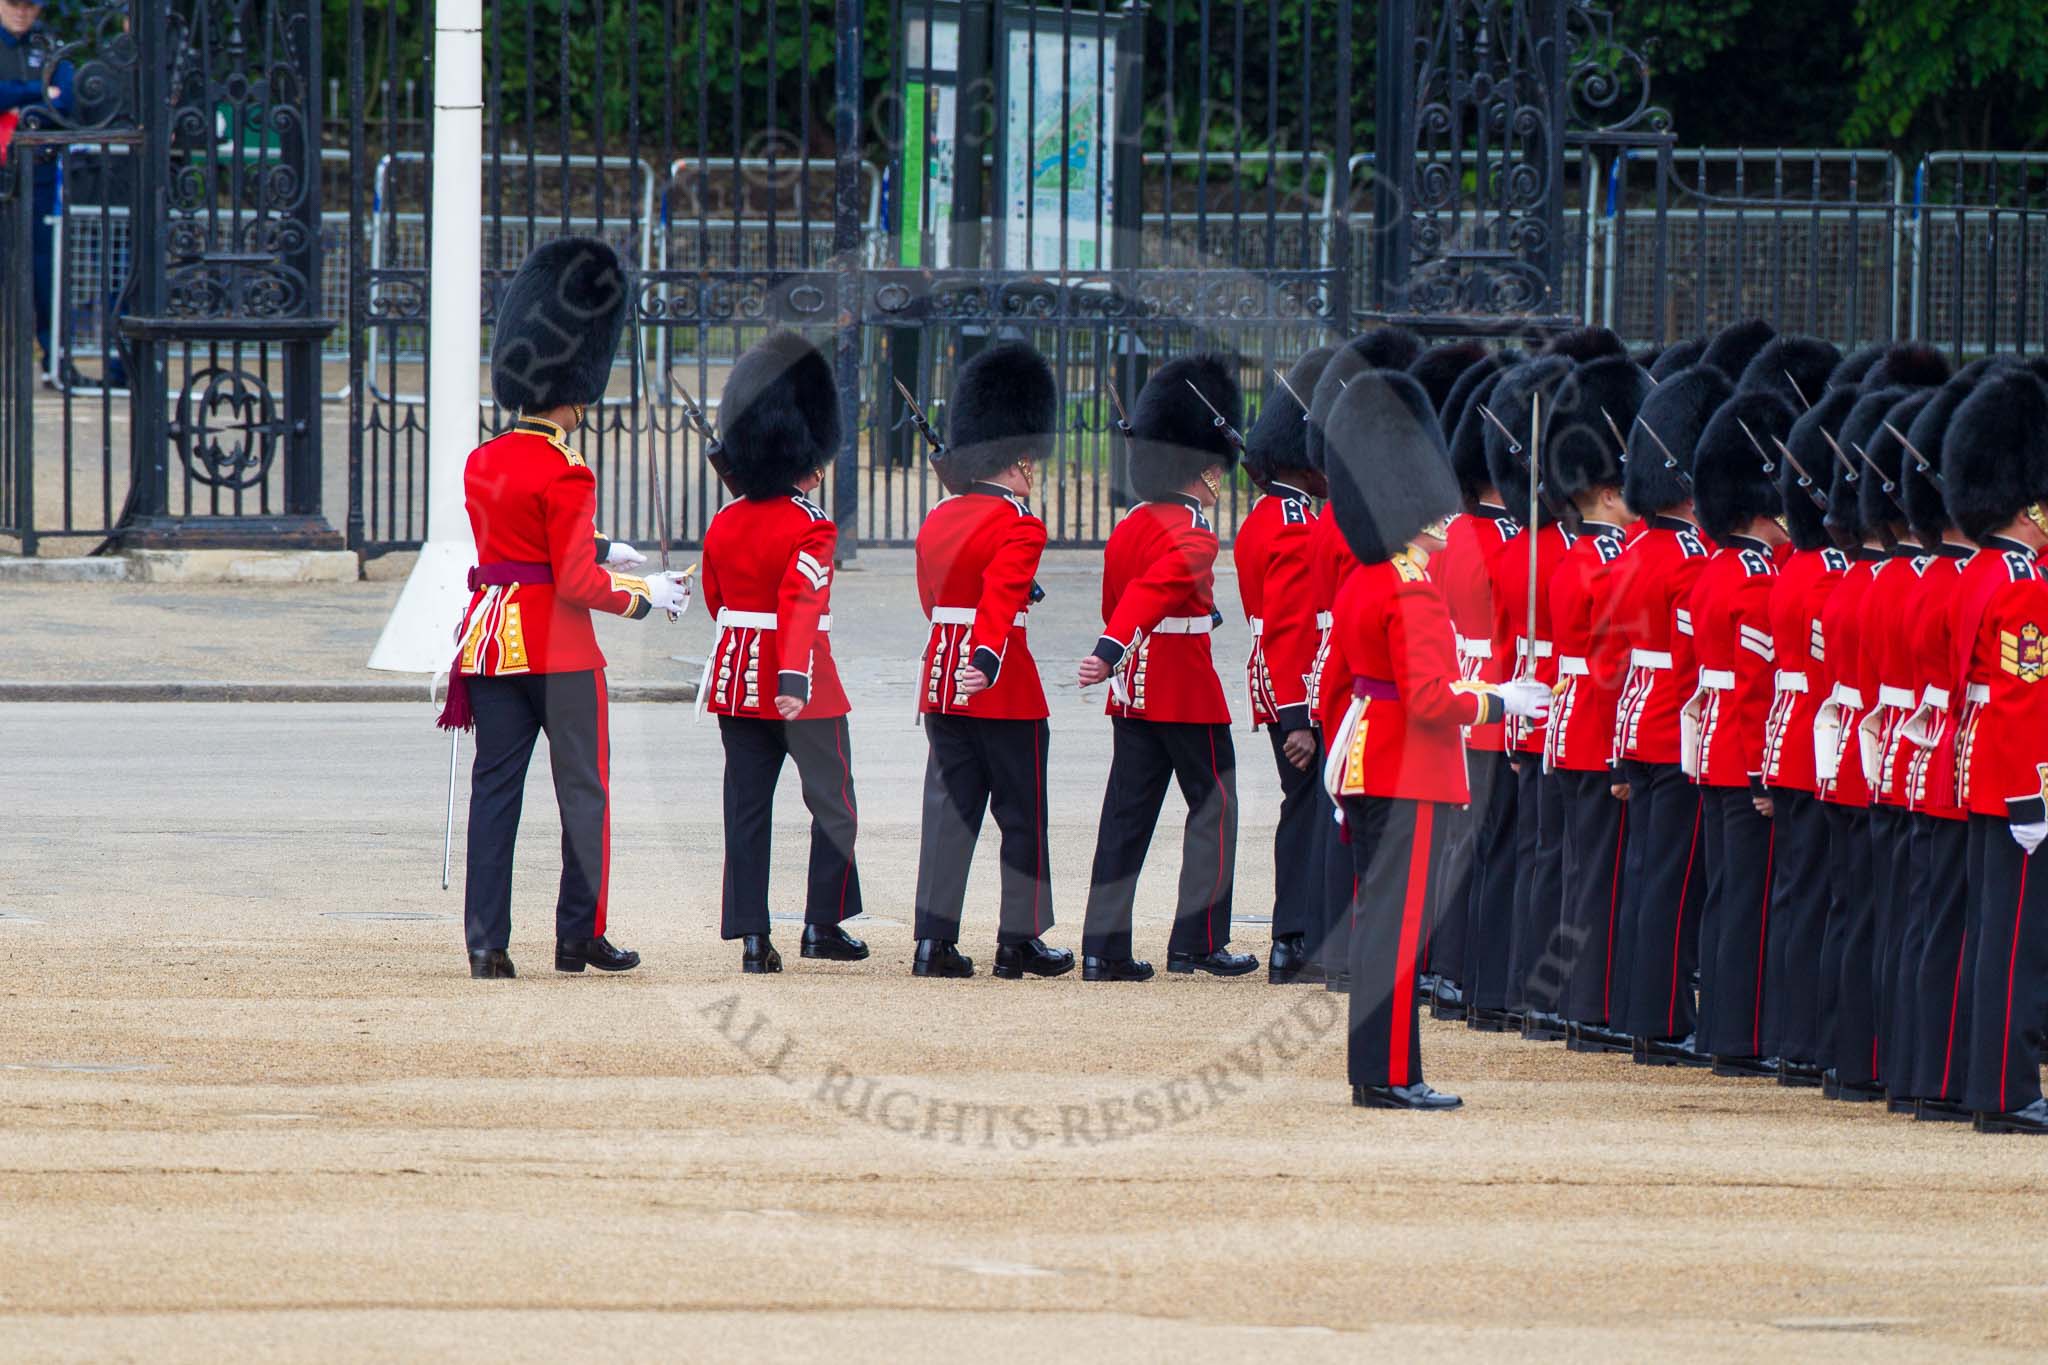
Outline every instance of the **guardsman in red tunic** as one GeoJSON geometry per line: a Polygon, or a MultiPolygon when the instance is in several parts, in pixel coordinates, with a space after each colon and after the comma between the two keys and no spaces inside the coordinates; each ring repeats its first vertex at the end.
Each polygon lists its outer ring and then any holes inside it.
{"type": "MultiPolygon", "coordinates": [[[[1506,373],[1522,362],[1503,352],[1500,360],[1453,394],[1451,402],[1463,405],[1451,432],[1449,452],[1464,502],[1474,517],[1473,531],[1484,581],[1477,581],[1468,558],[1457,553],[1457,537],[1446,544],[1452,562],[1442,568],[1463,679],[1497,685],[1512,675],[1506,604],[1501,583],[1508,548],[1521,529],[1507,493],[1496,489],[1487,459],[1489,401],[1506,373]],[[1474,609],[1483,600],[1484,615],[1474,609]]],[[[1471,727],[1467,740],[1473,819],[1477,831],[1468,908],[1466,966],[1463,995],[1468,1028],[1498,1033],[1509,1027],[1509,959],[1518,868],[1517,780],[1503,723],[1471,727]]],[[[1525,487],[1521,516],[1527,516],[1525,487]]]]}
{"type": "MultiPolygon", "coordinates": [[[[1312,469],[1322,474],[1331,412],[1347,385],[1360,374],[1383,369],[1406,370],[1423,352],[1419,337],[1403,328],[1383,326],[1350,338],[1323,369],[1310,400],[1305,447],[1312,469]]],[[[1310,690],[1318,726],[1331,698],[1333,683],[1327,675],[1332,651],[1330,632],[1336,593],[1356,563],[1326,504],[1311,537],[1311,583],[1319,628],[1319,645],[1311,671],[1310,690]]],[[[1354,879],[1347,849],[1325,837],[1324,958],[1329,990],[1348,990],[1346,938],[1354,879]]]]}
{"type": "Polygon", "coordinates": [[[1059,410],[1058,387],[1044,359],[1022,343],[1001,343],[972,357],[959,373],[941,471],[955,494],[934,506],[917,535],[918,596],[932,627],[920,665],[918,707],[929,745],[915,911],[915,976],[966,977],[973,965],[956,947],[973,852],[985,811],[993,814],[1001,831],[1001,904],[994,973],[999,978],[1060,975],[1073,967],[1072,953],[1047,947],[1041,935],[1054,923],[1047,804],[1048,709],[1025,625],[1047,529],[1027,504],[1035,463],[1050,456],[1059,410]]]}
{"type": "MultiPolygon", "coordinates": [[[[1507,963],[1507,1011],[1524,1038],[1534,1041],[1562,1040],[1566,1032],[1557,1008],[1562,976],[1547,965],[1562,907],[1563,810],[1560,780],[1543,765],[1546,727],[1513,720],[1507,726],[1507,745],[1517,776],[1517,867],[1507,963]]],[[[1538,501],[1536,529],[1523,528],[1502,550],[1497,569],[1496,624],[1504,631],[1495,641],[1516,677],[1532,679],[1553,690],[1558,677],[1548,590],[1574,539],[1559,520],[1570,508],[1546,493],[1538,501]],[[1531,536],[1535,539],[1535,639],[1530,640],[1531,536]]],[[[1539,400],[1546,415],[1573,364],[1561,355],[1544,355],[1509,372],[1494,389],[1487,406],[1487,459],[1495,483],[1527,517],[1533,410],[1539,400]]]]}
{"type": "Polygon", "coordinates": [[[1995,359],[1966,367],[1922,408],[1906,432],[1908,451],[1899,482],[1909,523],[1929,555],[1920,575],[1918,594],[1908,605],[1917,707],[1900,732],[1910,752],[1904,781],[1911,814],[1910,882],[1905,899],[1913,922],[1905,938],[1893,1002],[1894,1020],[1903,1020],[1904,1050],[1894,1074],[1917,1100],[1916,1119],[1966,1121],[1972,1116],[1961,1103],[1960,1040],[1967,1036],[1968,1008],[1964,922],[1968,900],[1968,813],[1957,800],[1955,752],[1960,699],[1952,694],[1956,678],[1952,625],[1964,567],[1977,552],[1954,528],[1943,501],[1943,465],[1953,416],[1995,359]]]}
{"type": "Polygon", "coordinates": [[[679,612],[688,606],[688,584],[672,574],[639,578],[623,571],[643,561],[631,548],[596,535],[596,478],[566,437],[606,388],[629,298],[625,272],[611,246],[591,238],[564,238],[537,248],[507,287],[499,305],[492,360],[492,387],[498,405],[519,415],[513,430],[475,449],[464,468],[465,498],[479,557],[453,663],[443,727],[477,731],[468,835],[465,926],[472,978],[510,978],[516,971],[508,954],[514,848],[529,760],[538,734],[546,731],[563,832],[563,868],[556,910],[556,969],[623,971],[639,964],[638,954],[616,948],[606,938],[609,883],[609,758],[605,666],[589,617],[593,610],[641,619],[654,609],[679,612]]]}
{"type": "Polygon", "coordinates": [[[1908,525],[1900,486],[1905,453],[1900,437],[1935,391],[1921,388],[1891,406],[1859,456],[1867,465],[1859,490],[1862,517],[1890,542],[1890,558],[1879,569],[1865,603],[1862,639],[1876,685],[1874,700],[1857,730],[1872,793],[1871,823],[1880,886],[1873,944],[1872,983],[1879,1072],[1885,1079],[1893,1112],[1911,1112],[1914,1107],[1905,1062],[1910,1054],[1893,1018],[1909,921],[1918,917],[1908,898],[1911,875],[1911,819],[1907,777],[1911,751],[1902,731],[1918,705],[1917,671],[1912,647],[1913,607],[1929,559],[1908,525]]]}
{"type": "Polygon", "coordinates": [[[1943,457],[1945,503],[1958,529],[1981,547],[1964,572],[1955,600],[1954,649],[1964,701],[1958,758],[1961,802],[1969,812],[1969,910],[1966,922],[1971,1000],[1962,1096],[1980,1131],[2048,1134],[2048,1105],[2040,1090],[2038,1054],[2048,1013],[2048,866],[2033,862],[2048,831],[2048,589],[2035,562],[2048,541],[2048,392],[2030,372],[2014,367],[1989,374],[1955,412],[1943,457]]]}
{"type": "MultiPolygon", "coordinates": [[[[1504,755],[1504,725],[1468,727],[1466,739],[1472,802],[1444,822],[1450,835],[1441,861],[1446,869],[1425,947],[1431,1014],[1444,1019],[1467,1019],[1478,966],[1486,951],[1481,912],[1490,878],[1510,906],[1514,856],[1513,775],[1504,755]]],[[[1505,666],[1496,666],[1492,644],[1494,609],[1493,579],[1500,553],[1520,527],[1509,515],[1484,463],[1484,422],[1476,409],[1503,370],[1513,363],[1505,352],[1491,352],[1461,374],[1439,409],[1464,509],[1446,526],[1444,550],[1430,559],[1430,575],[1443,589],[1452,620],[1461,679],[1496,683],[1505,679],[1505,666]]],[[[1430,389],[1419,362],[1412,372],[1430,389]]]]}
{"type": "Polygon", "coordinates": [[[1188,806],[1176,918],[1168,943],[1168,970],[1234,976],[1254,971],[1258,958],[1229,950],[1238,811],[1229,709],[1212,657],[1210,635],[1215,625],[1214,564],[1220,545],[1206,513],[1236,461],[1240,397],[1228,357],[1201,353],[1171,361],[1156,371],[1135,404],[1130,468],[1134,488],[1143,499],[1116,525],[1104,550],[1103,634],[1078,671],[1083,687],[1108,681],[1113,744],[1084,925],[1084,981],[1150,980],[1154,969],[1133,956],[1131,933],[1136,884],[1168,783],[1177,782],[1188,806]],[[1224,417],[1220,428],[1203,400],[1224,417]]]}
{"type": "Polygon", "coordinates": [[[1697,690],[1683,711],[1686,765],[1706,799],[1704,854],[1709,889],[1700,924],[1700,1012],[1696,1050],[1709,1055],[1718,1076],[1775,1076],[1777,1063],[1765,1044],[1769,901],[1776,844],[1774,810],[1764,779],[1767,722],[1775,693],[1777,651],[1769,609],[1777,575],[1776,550],[1787,541],[1776,479],[1777,443],[1788,435],[1797,414],[1771,388],[1741,391],[1716,413],[1697,444],[1693,466],[1694,505],[1702,531],[1717,547],[1689,597],[1699,669],[1697,690]]]}
{"type": "Polygon", "coordinates": [[[1337,600],[1333,658],[1344,668],[1343,705],[1323,715],[1330,746],[1324,781],[1345,815],[1345,847],[1355,867],[1347,1071],[1357,1106],[1428,1111],[1458,1107],[1458,1098],[1432,1090],[1422,1076],[1417,1017],[1417,957],[1428,905],[1435,819],[1440,808],[1469,800],[1461,728],[1501,719],[1508,710],[1537,719],[1550,705],[1548,689],[1523,679],[1496,688],[1460,677],[1450,616],[1414,539],[1458,508],[1459,494],[1433,411],[1421,386],[1403,373],[1358,376],[1334,407],[1326,455],[1333,508],[1360,567],[1348,575],[1337,600]]]}
{"type": "Polygon", "coordinates": [[[1559,679],[1555,703],[1545,729],[1545,755],[1562,808],[1561,914],[1553,956],[1565,978],[1557,1010],[1568,1023],[1567,1046],[1576,1051],[1630,1051],[1631,1039],[1609,1027],[1614,974],[1613,937],[1622,906],[1627,805],[1614,795],[1612,740],[1616,707],[1628,667],[1628,644],[1614,616],[1615,565],[1625,550],[1627,529],[1638,521],[1623,499],[1623,449],[1618,435],[1629,430],[1650,388],[1648,374],[1627,357],[1609,356],[1581,364],[1561,388],[1546,428],[1544,485],[1553,499],[1571,505],[1578,534],[1551,581],[1551,627],[1559,679]]]}
{"type": "Polygon", "coordinates": [[[1321,750],[1308,685],[1320,638],[1312,579],[1311,544],[1324,483],[1306,456],[1306,413],[1300,400],[1311,394],[1333,352],[1321,347],[1298,359],[1283,385],[1274,385],[1247,437],[1243,461],[1246,473],[1263,495],[1241,522],[1232,547],[1240,594],[1252,637],[1246,672],[1252,722],[1268,731],[1283,794],[1274,845],[1275,882],[1269,979],[1274,984],[1325,979],[1317,957],[1328,918],[1324,911],[1323,833],[1333,821],[1319,781],[1321,750]]]}
{"type": "Polygon", "coordinates": [[[1693,515],[1690,464],[1699,436],[1714,412],[1733,394],[1733,384],[1719,368],[1702,362],[1664,378],[1645,400],[1629,439],[1623,496],[1646,526],[1615,563],[1616,622],[1630,648],[1629,667],[1617,705],[1613,753],[1630,802],[1624,883],[1627,893],[1618,933],[1613,1027],[1633,1037],[1635,1061],[1647,1065],[1709,1065],[1693,1048],[1695,1009],[1689,980],[1696,961],[1698,916],[1704,897],[1702,796],[1681,767],[1679,712],[1698,684],[1689,596],[1711,553],[1693,515]]]}
{"type": "Polygon", "coordinates": [[[703,543],[704,593],[718,629],[699,690],[699,707],[717,714],[725,757],[721,936],[743,940],[743,972],[779,972],[782,958],[771,942],[768,896],[774,794],[785,758],[794,760],[812,822],[802,956],[852,962],[868,957],[867,946],[840,927],[863,908],[855,851],[857,822],[846,699],[830,650],[830,591],[837,535],[833,521],[809,497],[842,439],[837,389],[825,359],[799,334],[776,331],[740,358],[728,377],[719,409],[720,438],[731,482],[741,497],[720,509],[707,528],[703,543]]]}
{"type": "Polygon", "coordinates": [[[1836,546],[1825,522],[1834,457],[1828,445],[1857,399],[1854,387],[1826,388],[1824,379],[1804,389],[1815,398],[1787,436],[1777,475],[1792,551],[1772,586],[1771,629],[1776,657],[1772,708],[1766,724],[1763,780],[1772,802],[1777,845],[1773,861],[1765,990],[1768,1051],[1780,1057],[1779,1082],[1788,1086],[1819,1086],[1825,1050],[1822,955],[1829,910],[1832,870],[1830,816],[1817,795],[1814,731],[1818,709],[1828,690],[1822,631],[1823,610],[1849,567],[1849,557],[1836,546]]]}

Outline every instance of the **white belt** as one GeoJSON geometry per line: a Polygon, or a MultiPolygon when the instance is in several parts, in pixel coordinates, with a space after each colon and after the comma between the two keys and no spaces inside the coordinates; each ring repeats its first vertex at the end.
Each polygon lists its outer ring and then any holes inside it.
{"type": "Polygon", "coordinates": [[[1965,696],[1966,703],[1983,704],[1990,700],[1990,690],[1987,684],[1969,684],[1966,689],[1965,696]]]}
{"type": "MultiPolygon", "coordinates": [[[[971,625],[977,620],[977,608],[937,606],[931,610],[930,619],[934,625],[971,625]]],[[[1013,624],[1020,627],[1026,625],[1027,613],[1019,610],[1015,616],[1013,624]]]]}
{"type": "Polygon", "coordinates": [[[1852,710],[1861,710],[1864,703],[1859,689],[1838,683],[1833,689],[1830,699],[1832,704],[1852,710]]]}
{"type": "Polygon", "coordinates": [[[1674,666],[1672,654],[1667,651],[1656,651],[1637,648],[1632,650],[1630,658],[1631,667],[1658,670],[1668,670],[1674,666]]]}
{"type": "Polygon", "coordinates": [[[1198,635],[1212,633],[1215,623],[1210,615],[1196,616],[1168,617],[1159,622],[1149,633],[1153,635],[1198,635]]]}
{"type": "MultiPolygon", "coordinates": [[[[774,612],[741,611],[721,608],[714,623],[721,629],[742,629],[772,631],[778,629],[778,618],[774,612]]],[[[819,618],[816,628],[820,631],[830,631],[832,617],[827,613],[819,618]]],[[[972,621],[971,611],[967,620],[972,621]]]]}
{"type": "Polygon", "coordinates": [[[1262,617],[1255,616],[1249,618],[1248,624],[1251,635],[1255,638],[1263,636],[1264,621],[1262,617]]]}
{"type": "Polygon", "coordinates": [[[1916,699],[1910,690],[1882,684],[1878,690],[1878,705],[1884,707],[1912,708],[1916,703],[1916,699]]]}
{"type": "Polygon", "coordinates": [[[1558,664],[1558,671],[1561,676],[1570,676],[1585,675],[1589,673],[1589,667],[1587,659],[1582,656],[1560,656],[1558,664]]]}
{"type": "Polygon", "coordinates": [[[1945,710],[1950,706],[1950,691],[1945,688],[1929,685],[1925,689],[1922,701],[1922,705],[1945,710]]]}
{"type": "Polygon", "coordinates": [[[1492,643],[1490,638],[1478,637],[1469,637],[1458,635],[1455,639],[1457,652],[1460,657],[1480,659],[1490,659],[1492,655],[1492,643]]]}
{"type": "Polygon", "coordinates": [[[1700,669],[1698,677],[1700,689],[1709,691],[1732,690],[1736,684],[1736,676],[1732,670],[1709,669],[1700,669]]]}
{"type": "Polygon", "coordinates": [[[1327,631],[1333,628],[1334,622],[1334,611],[1321,611],[1317,613],[1316,622],[1317,627],[1321,630],[1327,631]]]}
{"type": "Polygon", "coordinates": [[[1810,689],[1806,674],[1800,671],[1780,670],[1776,672],[1774,690],[1783,693],[1805,693],[1810,689]]]}
{"type": "MultiPolygon", "coordinates": [[[[1538,659],[1551,658],[1555,646],[1552,641],[1539,639],[1534,642],[1534,657],[1538,659]]],[[[1516,658],[1525,658],[1530,656],[1530,641],[1525,637],[1516,639],[1516,658]]]]}

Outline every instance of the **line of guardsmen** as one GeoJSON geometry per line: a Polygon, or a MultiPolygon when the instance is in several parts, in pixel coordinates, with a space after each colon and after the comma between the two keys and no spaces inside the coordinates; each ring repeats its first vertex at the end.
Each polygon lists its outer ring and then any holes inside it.
{"type": "MultiPolygon", "coordinates": [[[[1482,1029],[1799,1086],[1995,1131],[2048,1132],[2037,1064],[2048,1009],[2048,879],[2027,877],[2048,813],[2048,593],[2035,562],[2048,540],[2048,368],[1996,357],[1955,372],[1926,347],[1872,347],[1853,355],[1752,322],[1642,357],[1596,327],[1511,352],[1380,329],[1294,363],[1242,438],[1235,357],[1191,354],[1158,368],[1123,426],[1135,504],[1106,543],[1101,635],[1077,679],[1107,685],[1113,748],[1083,926],[1084,980],[1148,980],[1131,940],[1135,886],[1170,782],[1188,803],[1168,971],[1236,976],[1259,965],[1230,947],[1238,810],[1230,708],[1212,656],[1218,539],[1207,515],[1238,462],[1261,491],[1232,548],[1251,640],[1247,690],[1281,780],[1269,979],[1349,992],[1352,1098],[1374,1108],[1452,1109],[1421,1077],[1418,1008],[1482,1029]]],[[[476,723],[467,919],[473,974],[505,977],[516,797],[537,730],[549,731],[565,828],[556,967],[625,970],[639,961],[603,937],[609,844],[603,675],[587,613],[686,609],[682,575],[633,576],[639,554],[596,535],[591,476],[563,438],[599,394],[624,315],[624,270],[603,243],[576,238],[538,251],[501,304],[492,380],[520,426],[472,455],[466,485],[480,552],[445,724],[476,723]]],[[[861,910],[847,702],[830,654],[834,524],[808,497],[840,442],[838,395],[827,362],[801,337],[777,332],[735,364],[707,453],[734,495],[705,532],[703,587],[717,630],[697,702],[718,716],[726,757],[722,926],[749,972],[780,971],[767,911],[771,801],[784,756],[795,760],[812,824],[802,955],[856,961],[869,952],[842,924],[861,910]]],[[[1002,831],[996,976],[1060,976],[1075,960],[1043,939],[1053,922],[1046,794],[1049,712],[1026,630],[1047,530],[1026,501],[1061,420],[1053,372],[1029,347],[1002,343],[963,365],[934,462],[948,492],[919,531],[916,582],[930,629],[916,684],[929,749],[916,903],[916,976],[971,976],[958,942],[971,853],[986,814],[1002,831]]]]}

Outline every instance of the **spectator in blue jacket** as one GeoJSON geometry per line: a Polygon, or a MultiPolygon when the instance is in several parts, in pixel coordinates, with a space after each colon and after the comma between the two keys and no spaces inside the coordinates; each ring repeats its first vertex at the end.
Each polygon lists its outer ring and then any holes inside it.
{"type": "MultiPolygon", "coordinates": [[[[25,118],[38,105],[65,114],[72,108],[74,68],[70,61],[56,59],[60,41],[41,23],[44,6],[34,0],[0,0],[0,113],[13,110],[25,118]]],[[[57,159],[53,149],[39,149],[34,154],[32,189],[34,292],[37,339],[47,367],[51,352],[51,322],[53,307],[51,268],[54,255],[53,219],[57,211],[59,188],[57,159]]]]}

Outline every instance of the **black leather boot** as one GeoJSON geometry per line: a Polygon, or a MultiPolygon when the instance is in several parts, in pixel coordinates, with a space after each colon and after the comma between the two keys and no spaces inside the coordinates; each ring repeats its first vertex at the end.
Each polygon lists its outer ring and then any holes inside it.
{"type": "Polygon", "coordinates": [[[641,961],[638,953],[614,947],[603,935],[589,939],[556,941],[555,970],[562,972],[580,972],[587,966],[609,972],[622,972],[636,967],[641,961]]]}
{"type": "Polygon", "coordinates": [[[1130,958],[1114,959],[1088,956],[1083,959],[1083,981],[1119,981],[1140,982],[1150,980],[1155,973],[1151,963],[1130,958]]]}
{"type": "Polygon", "coordinates": [[[936,939],[920,939],[917,944],[913,964],[913,976],[921,978],[971,978],[974,969],[972,960],[960,953],[954,943],[936,939]]]}
{"type": "Polygon", "coordinates": [[[768,934],[745,935],[742,940],[743,948],[742,969],[744,973],[751,974],[779,973],[782,969],[782,961],[768,934]]]}
{"type": "Polygon", "coordinates": [[[825,926],[806,924],[802,937],[800,950],[802,958],[841,961],[857,961],[867,959],[870,950],[863,941],[848,934],[838,925],[825,926]]]}
{"type": "Polygon", "coordinates": [[[998,945],[992,975],[1002,979],[1020,979],[1027,974],[1042,977],[1055,977],[1071,971],[1074,965],[1074,955],[1068,950],[1051,948],[1037,937],[1019,943],[998,945]]]}
{"type": "Polygon", "coordinates": [[[470,975],[474,979],[509,979],[517,977],[514,965],[506,950],[486,950],[469,952],[470,975]]]}

